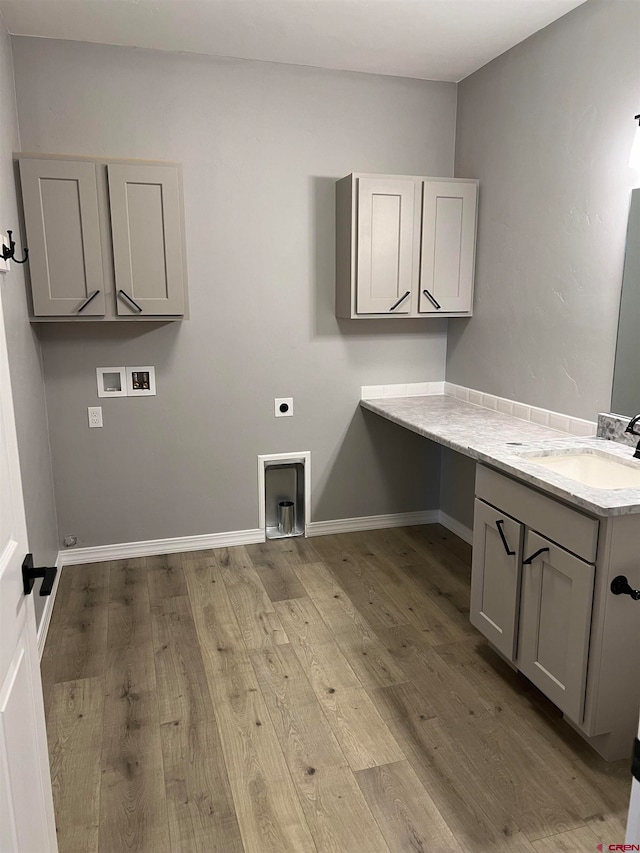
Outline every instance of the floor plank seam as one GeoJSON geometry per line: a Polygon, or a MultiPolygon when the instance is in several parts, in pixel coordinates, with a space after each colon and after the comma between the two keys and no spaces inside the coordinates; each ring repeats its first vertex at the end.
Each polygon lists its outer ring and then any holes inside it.
{"type": "MultiPolygon", "coordinates": [[[[247,645],[242,632],[242,628],[236,617],[236,624],[240,637],[240,641],[243,647],[244,653],[248,659],[253,673],[257,682],[257,677],[249,652],[247,645]]],[[[277,746],[279,750],[284,766],[288,767],[284,753],[281,745],[275,734],[275,727],[274,730],[274,735],[277,741],[277,746]]],[[[225,578],[224,570],[221,567],[220,577],[226,591],[227,595],[229,595],[229,588],[225,578]]],[[[241,804],[238,804],[233,785],[232,784],[231,789],[232,797],[236,806],[236,812],[238,813],[241,804]]],[[[308,831],[317,853],[318,852],[307,821],[303,814],[303,818],[308,831]]],[[[242,836],[243,844],[245,848],[245,853],[249,853],[247,847],[247,843],[244,838],[243,829],[241,824],[240,831],[242,836]]],[[[298,802],[300,808],[302,811],[302,803],[301,803],[295,786],[291,780],[298,802]]],[[[274,725],[267,705],[266,709],[272,728],[274,725]]],[[[220,731],[221,741],[222,745],[224,743],[223,732],[220,731]]],[[[227,772],[229,775],[229,770],[228,763],[225,756],[225,766],[227,766],[227,772]]],[[[215,703],[212,696],[212,702],[214,702],[214,710],[215,708],[215,703]]],[[[223,757],[225,752],[223,748],[223,757]]]]}
{"type": "MultiPolygon", "coordinates": [[[[160,759],[162,767],[162,780],[165,797],[166,820],[167,826],[167,833],[169,840],[170,849],[174,850],[171,834],[171,827],[169,819],[167,796],[167,775],[165,767],[164,751],[161,747],[160,752],[160,759]]],[[[158,669],[157,671],[157,657],[155,653],[153,638],[153,630],[151,630],[151,650],[154,675],[155,676],[156,698],[157,700],[158,669]]],[[[149,600],[150,608],[152,607],[151,600],[152,596],[152,592],[149,585],[149,568],[147,558],[143,558],[146,572],[147,590],[149,600]]],[[[161,744],[161,735],[162,721],[158,717],[158,737],[161,744]]]]}
{"type": "MultiPolygon", "coordinates": [[[[219,716],[216,712],[216,706],[214,694],[212,692],[212,686],[207,677],[207,688],[211,703],[214,710],[215,718],[215,723],[221,747],[222,759],[228,779],[230,780],[230,771],[228,759],[224,745],[224,733],[219,722],[219,716]]],[[[239,809],[239,805],[232,785],[229,782],[231,796],[237,815],[239,809]]],[[[243,836],[242,827],[239,825],[239,830],[244,853],[249,853],[243,836]]],[[[194,627],[200,643],[202,645],[206,643],[206,639],[199,636],[197,623],[194,617],[194,627]]],[[[193,603],[191,597],[191,592],[187,585],[187,593],[189,600],[189,604],[193,617],[193,603]]],[[[236,625],[240,633],[240,628],[236,621],[236,625]]]]}

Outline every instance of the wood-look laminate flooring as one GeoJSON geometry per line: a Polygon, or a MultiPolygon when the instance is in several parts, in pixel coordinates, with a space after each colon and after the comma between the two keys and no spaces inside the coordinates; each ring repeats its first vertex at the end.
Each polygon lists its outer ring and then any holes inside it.
{"type": "Polygon", "coordinates": [[[558,712],[532,685],[501,661],[469,623],[470,548],[438,525],[272,542],[266,544],[64,568],[42,662],[50,755],[60,853],[178,852],[183,853],[395,853],[402,850],[447,853],[594,851],[597,844],[622,843],[630,783],[628,762],[606,764],[563,722],[558,712]]]}

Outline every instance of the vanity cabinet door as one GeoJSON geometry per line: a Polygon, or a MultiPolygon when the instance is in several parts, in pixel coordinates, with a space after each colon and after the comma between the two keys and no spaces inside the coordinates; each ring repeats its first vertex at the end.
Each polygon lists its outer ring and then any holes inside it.
{"type": "Polygon", "coordinates": [[[475,256],[478,182],[474,181],[454,181],[426,180],[423,186],[422,237],[419,309],[420,315],[457,314],[471,315],[472,311],[475,256]]]}
{"type": "Polygon", "coordinates": [[[19,163],[27,243],[29,250],[29,267],[34,317],[50,317],[55,318],[103,316],[105,312],[105,299],[96,170],[96,163],[67,160],[23,158],[19,163]]]}
{"type": "Polygon", "coordinates": [[[357,223],[357,275],[356,308],[357,314],[410,315],[417,285],[417,268],[415,247],[420,234],[417,228],[416,195],[419,191],[419,185],[415,180],[398,178],[358,178],[357,223]]]}
{"type": "Polygon", "coordinates": [[[471,623],[509,660],[515,660],[520,591],[520,565],[524,534],[523,525],[485,503],[476,499],[475,504],[470,617],[471,623]]]}
{"type": "Polygon", "coordinates": [[[518,668],[537,686],[575,723],[580,723],[583,717],[588,654],[594,585],[595,567],[532,531],[527,531],[522,572],[522,598],[518,660],[518,668]]]}
{"type": "Polygon", "coordinates": [[[107,165],[108,176],[117,312],[118,316],[172,316],[185,314],[185,283],[182,210],[179,169],[175,166],[135,165],[107,165]]]}

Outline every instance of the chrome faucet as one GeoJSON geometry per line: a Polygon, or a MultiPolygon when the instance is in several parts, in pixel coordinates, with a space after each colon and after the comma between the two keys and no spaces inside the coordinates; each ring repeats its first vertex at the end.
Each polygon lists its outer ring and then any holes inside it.
{"type": "MultiPolygon", "coordinates": [[[[640,421],[640,413],[633,417],[624,432],[640,438],[640,431],[636,431],[636,426],[640,421]]],[[[640,459],[640,439],[639,441],[634,454],[634,458],[640,459]]]]}

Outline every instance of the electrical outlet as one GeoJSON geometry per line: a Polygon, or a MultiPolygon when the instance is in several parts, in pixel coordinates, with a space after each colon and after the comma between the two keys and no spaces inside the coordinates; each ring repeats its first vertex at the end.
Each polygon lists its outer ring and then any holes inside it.
{"type": "Polygon", "coordinates": [[[89,428],[99,428],[103,427],[102,407],[88,407],[88,414],[89,428]]]}
{"type": "Polygon", "coordinates": [[[276,398],[274,402],[274,411],[275,417],[293,417],[293,398],[276,398]]]}

